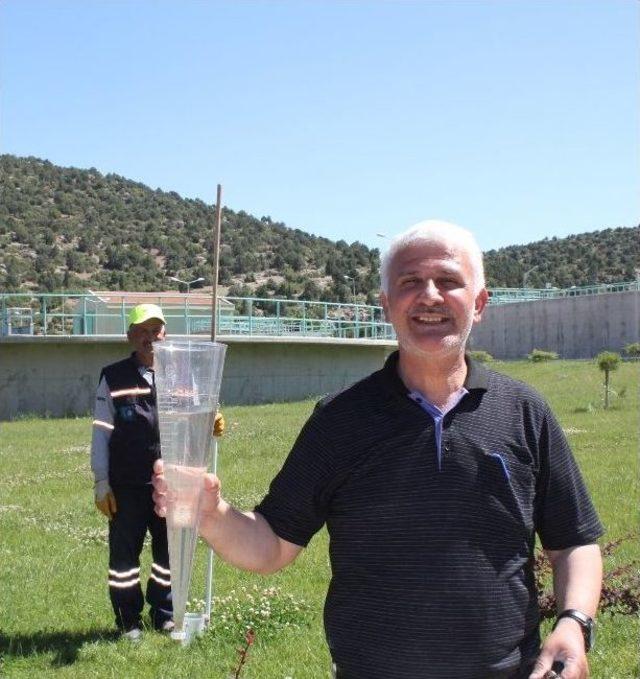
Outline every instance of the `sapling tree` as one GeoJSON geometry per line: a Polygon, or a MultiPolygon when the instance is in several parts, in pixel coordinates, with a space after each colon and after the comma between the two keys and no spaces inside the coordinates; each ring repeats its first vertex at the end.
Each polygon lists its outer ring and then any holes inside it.
{"type": "Polygon", "coordinates": [[[621,358],[618,353],[607,351],[599,353],[596,359],[597,364],[600,370],[604,372],[605,376],[604,389],[604,406],[606,410],[609,406],[609,391],[610,373],[618,369],[621,358]]]}

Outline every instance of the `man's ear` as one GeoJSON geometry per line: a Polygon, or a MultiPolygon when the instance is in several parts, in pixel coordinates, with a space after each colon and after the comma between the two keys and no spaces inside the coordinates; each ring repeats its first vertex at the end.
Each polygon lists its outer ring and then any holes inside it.
{"type": "Polygon", "coordinates": [[[390,322],[390,317],[388,309],[388,300],[386,295],[384,291],[380,290],[379,296],[380,300],[380,303],[383,308],[384,313],[386,322],[390,322]]]}
{"type": "Polygon", "coordinates": [[[478,322],[481,320],[482,314],[489,301],[489,295],[486,288],[482,288],[476,297],[475,301],[474,318],[474,322],[478,322]]]}

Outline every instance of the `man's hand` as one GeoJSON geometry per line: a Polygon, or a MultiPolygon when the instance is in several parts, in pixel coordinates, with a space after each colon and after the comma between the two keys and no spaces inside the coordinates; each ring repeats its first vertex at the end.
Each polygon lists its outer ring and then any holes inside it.
{"type": "MultiPolygon", "coordinates": [[[[283,568],[295,559],[303,547],[287,541],[277,536],[265,518],[259,512],[241,512],[222,499],[220,479],[213,474],[204,474],[203,479],[203,491],[201,496],[199,533],[224,561],[243,569],[262,574],[272,573],[283,568]]],[[[167,516],[167,510],[171,508],[175,498],[169,493],[164,475],[163,460],[156,460],[152,479],[155,513],[162,517],[167,516]]],[[[168,471],[172,476],[175,471],[167,466],[168,471]]]]}
{"type": "Polygon", "coordinates": [[[111,521],[117,510],[117,506],[115,498],[107,480],[97,481],[95,485],[94,492],[95,504],[99,511],[105,515],[111,521]]]}
{"type": "MultiPolygon", "coordinates": [[[[602,560],[599,546],[594,543],[557,550],[544,550],[552,566],[554,587],[559,612],[569,609],[576,609],[594,618],[600,596],[602,576],[602,560]]],[[[554,630],[546,639],[529,679],[542,679],[555,674],[548,674],[554,661],[564,662],[564,668],[559,676],[563,679],[584,679],[589,676],[589,671],[582,628],[578,622],[568,617],[563,617],[558,622],[554,630]]]]}
{"type": "Polygon", "coordinates": [[[213,435],[218,437],[223,435],[225,430],[225,421],[223,416],[221,412],[217,412],[215,416],[214,425],[213,435]]]}
{"type": "MultiPolygon", "coordinates": [[[[201,500],[200,511],[201,516],[205,518],[213,518],[217,513],[221,500],[220,488],[221,488],[220,480],[213,474],[206,474],[204,477],[204,483],[203,492],[201,500]]],[[[166,517],[167,511],[167,506],[169,501],[166,481],[164,475],[164,465],[162,459],[157,459],[154,464],[154,473],[152,478],[154,507],[156,514],[161,517],[166,517]]]]}
{"type": "Polygon", "coordinates": [[[544,679],[548,676],[558,676],[562,679],[585,679],[590,675],[586,656],[583,633],[578,623],[570,618],[563,618],[558,623],[556,629],[546,638],[529,679],[544,679]],[[561,675],[547,675],[555,661],[560,661],[565,665],[561,675]]]}
{"type": "Polygon", "coordinates": [[[200,515],[204,518],[215,518],[220,508],[221,500],[221,484],[219,478],[213,474],[206,474],[204,478],[204,487],[201,502],[200,515]]]}
{"type": "Polygon", "coordinates": [[[154,462],[153,469],[153,473],[151,481],[154,490],[153,491],[152,496],[154,503],[154,510],[157,515],[163,518],[166,517],[167,509],[167,485],[164,476],[164,467],[162,459],[158,459],[154,462]]]}

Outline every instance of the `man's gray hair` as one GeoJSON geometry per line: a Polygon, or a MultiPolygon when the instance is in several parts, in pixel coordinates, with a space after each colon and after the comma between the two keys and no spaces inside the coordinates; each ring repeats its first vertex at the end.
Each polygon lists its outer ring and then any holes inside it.
{"type": "Polygon", "coordinates": [[[394,258],[399,252],[415,245],[432,244],[450,244],[465,252],[469,257],[472,268],[475,292],[478,293],[485,285],[483,258],[479,245],[471,232],[455,224],[437,220],[427,220],[414,225],[404,232],[392,238],[388,248],[382,257],[380,266],[381,288],[387,295],[389,290],[389,278],[391,265],[394,258]]]}

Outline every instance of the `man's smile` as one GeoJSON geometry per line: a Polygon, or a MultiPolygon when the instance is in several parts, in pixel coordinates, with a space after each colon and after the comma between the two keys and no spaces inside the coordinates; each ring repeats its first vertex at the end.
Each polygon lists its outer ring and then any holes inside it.
{"type": "Polygon", "coordinates": [[[445,323],[451,320],[451,316],[441,311],[416,310],[409,314],[411,320],[420,324],[427,325],[436,325],[445,323]]]}
{"type": "Polygon", "coordinates": [[[434,314],[415,314],[417,315],[412,315],[412,319],[421,323],[430,324],[438,324],[449,320],[448,317],[443,316],[434,314]]]}

